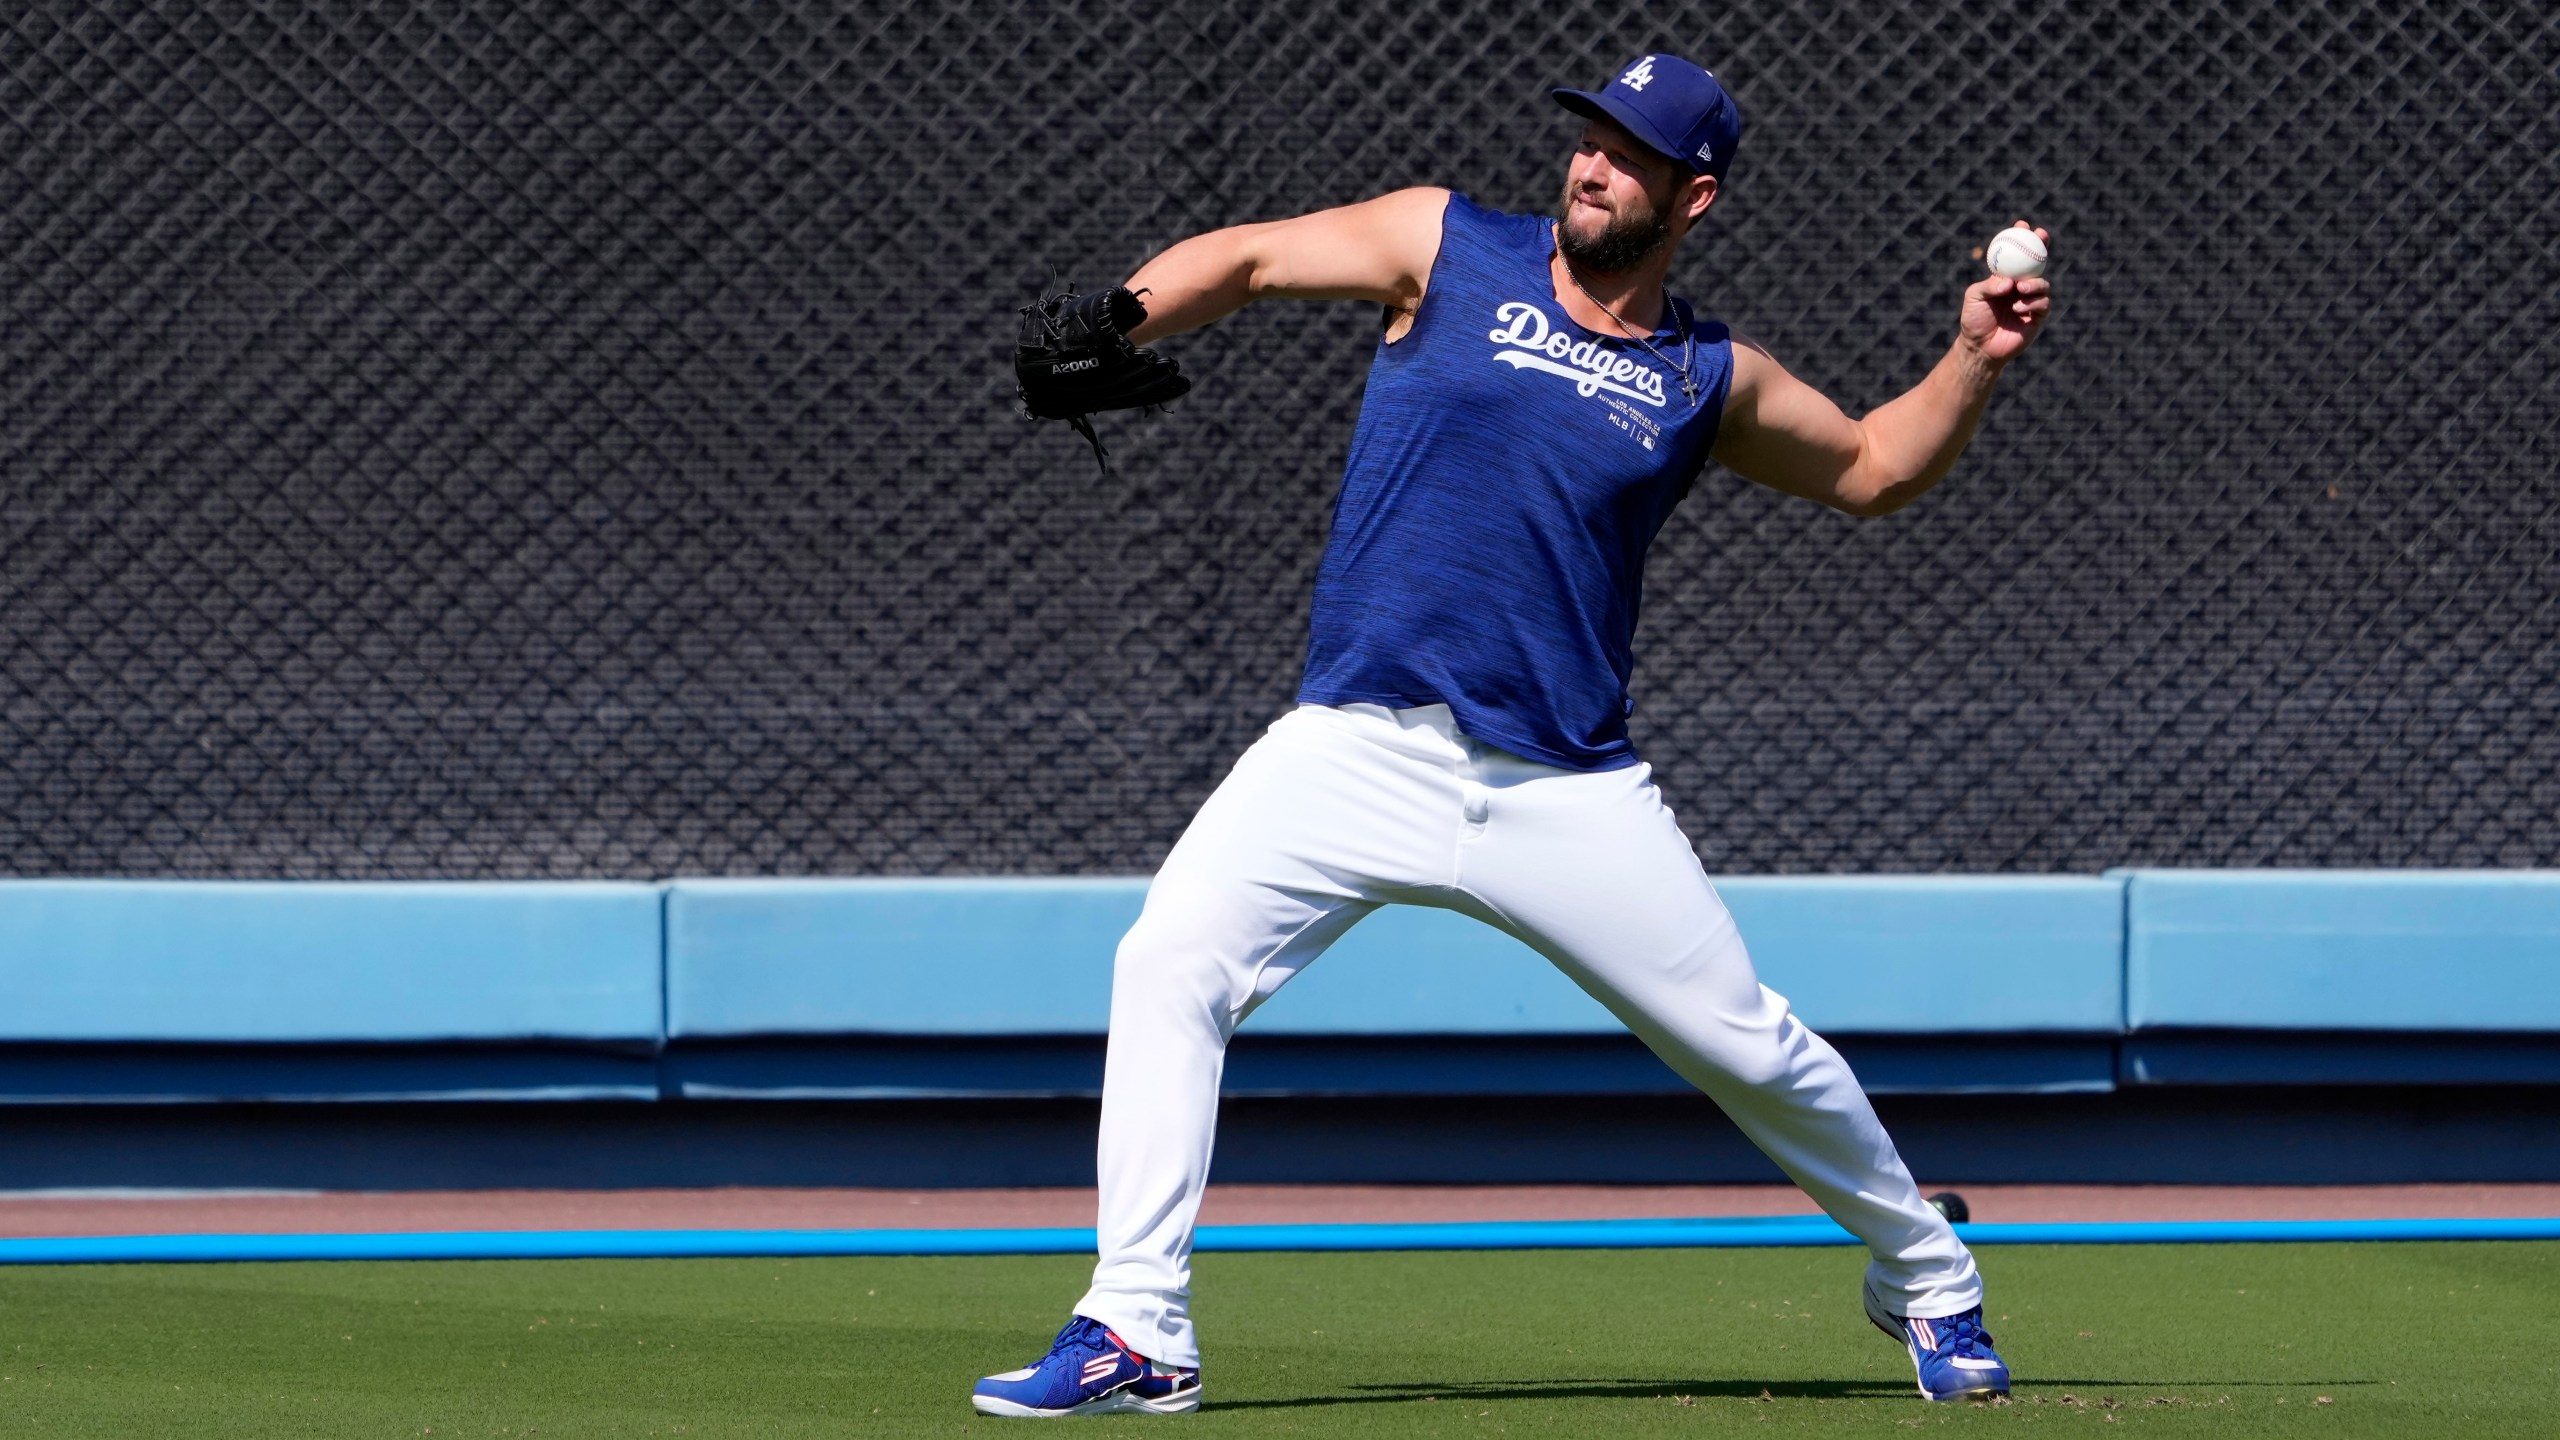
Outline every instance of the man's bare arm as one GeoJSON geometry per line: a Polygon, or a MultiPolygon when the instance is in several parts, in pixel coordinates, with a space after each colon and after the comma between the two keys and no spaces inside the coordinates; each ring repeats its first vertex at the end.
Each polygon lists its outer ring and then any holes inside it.
{"type": "Polygon", "coordinates": [[[1148,262],[1125,283],[1131,291],[1143,291],[1149,317],[1129,337],[1140,345],[1212,323],[1256,299],[1275,296],[1315,299],[1354,299],[1406,310],[1418,305],[1437,253],[1449,191],[1426,187],[1397,191],[1363,202],[1285,220],[1225,228],[1183,240],[1148,262]]]}
{"type": "Polygon", "coordinates": [[[1903,507],[1943,479],[1973,436],[2003,367],[2031,342],[2051,304],[2048,282],[1991,277],[1967,290],[1957,340],[1920,384],[1859,420],[1852,420],[1829,399],[1791,374],[1762,348],[1737,340],[1734,379],[1714,452],[1716,460],[1749,480],[1859,516],[1883,515],[1903,507]]]}

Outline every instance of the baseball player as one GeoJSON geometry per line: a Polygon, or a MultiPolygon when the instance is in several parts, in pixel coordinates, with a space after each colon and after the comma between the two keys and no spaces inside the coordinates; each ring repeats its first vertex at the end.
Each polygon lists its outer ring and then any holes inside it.
{"type": "Polygon", "coordinates": [[[1060,417],[1166,399],[1186,387],[1172,361],[1139,347],[1274,296],[1382,305],[1383,327],[1317,582],[1301,701],[1244,754],[1171,851],[1117,954],[1099,1144],[1099,1261],[1091,1287],[1044,1359],[976,1384],[975,1409],[1008,1416],[1195,1409],[1203,1392],[1189,1303],[1189,1251],[1210,1160],[1224,1049],[1240,1021],[1370,911],[1393,902],[1452,908],[1516,936],[1557,965],[1703,1092],[1871,1253],[1862,1296],[1870,1320],[1906,1346],[1928,1399],[2003,1394],[2010,1379],[1985,1330],[1975,1260],[1914,1183],[1848,1066],[1757,979],[1740,935],[1628,738],[1630,650],[1647,545],[1710,457],[1744,478],[1862,517],[1896,511],[1942,480],[1970,439],[2002,371],[2040,330],[2050,303],[2046,281],[1989,277],[1964,292],[1955,341],[1919,385],[1857,421],[1754,345],[1665,291],[1672,251],[1710,213],[1742,129],[1736,106],[1711,73],[1669,54],[1646,54],[1598,92],[1553,91],[1583,122],[1556,218],[1502,215],[1442,189],[1412,189],[1295,219],[1223,229],[1175,244],[1115,290],[1050,298],[1029,310],[1016,366],[1029,412],[1060,417]]]}

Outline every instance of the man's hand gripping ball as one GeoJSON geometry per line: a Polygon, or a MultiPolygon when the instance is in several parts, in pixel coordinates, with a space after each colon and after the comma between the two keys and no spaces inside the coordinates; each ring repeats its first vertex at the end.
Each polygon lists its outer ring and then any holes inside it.
{"type": "MultiPolygon", "coordinates": [[[[1984,361],[1996,367],[2021,353],[2039,331],[2051,304],[2051,284],[2039,275],[2015,276],[1996,273],[1968,288],[1960,317],[1960,338],[1984,361]]],[[[2035,248],[2039,258],[2049,238],[2044,230],[2020,220],[2016,228],[2028,228],[2038,243],[2035,248]]]]}
{"type": "Polygon", "coordinates": [[[1020,407],[1027,419],[1065,419],[1088,440],[1107,474],[1109,457],[1087,417],[1094,412],[1164,405],[1188,392],[1190,383],[1174,360],[1132,344],[1126,336],[1147,318],[1147,310],[1139,297],[1121,286],[1081,296],[1071,286],[1026,307],[1014,357],[1020,407]]]}

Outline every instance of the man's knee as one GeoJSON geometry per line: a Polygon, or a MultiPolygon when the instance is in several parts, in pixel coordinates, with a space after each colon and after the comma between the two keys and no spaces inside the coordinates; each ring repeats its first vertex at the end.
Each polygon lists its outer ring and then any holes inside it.
{"type": "Polygon", "coordinates": [[[1720,1099],[1720,1092],[1777,1092],[1802,1084],[1809,1070],[1817,1068],[1827,1046],[1790,1013],[1782,1012],[1760,1024],[1716,1024],[1709,1033],[1662,1037],[1653,1047],[1669,1056],[1682,1051],[1695,1058],[1687,1066],[1678,1065],[1699,1088],[1720,1099]]]}
{"type": "Polygon", "coordinates": [[[1761,1031],[1735,1037],[1740,1042],[1728,1045],[1718,1058],[1720,1068],[1734,1084],[1756,1091],[1769,1091],[1784,1088],[1792,1082],[1799,1068],[1794,1048],[1785,1043],[1782,1034],[1761,1031]]]}
{"type": "Polygon", "coordinates": [[[1160,1020],[1194,1016],[1213,1020],[1223,1028],[1238,1002],[1231,970],[1238,968],[1204,927],[1182,923],[1183,916],[1150,910],[1125,934],[1115,954],[1113,984],[1113,1022],[1143,1014],[1160,1020]]]}

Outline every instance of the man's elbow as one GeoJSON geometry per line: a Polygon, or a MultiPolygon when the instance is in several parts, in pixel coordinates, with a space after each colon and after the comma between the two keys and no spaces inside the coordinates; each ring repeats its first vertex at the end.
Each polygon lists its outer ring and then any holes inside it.
{"type": "Polygon", "coordinates": [[[1938,481],[1940,474],[1901,475],[1881,474],[1861,465],[1852,467],[1831,489],[1827,502],[1835,509],[1854,518],[1869,519],[1890,515],[1910,505],[1938,481]]]}
{"type": "Polygon", "coordinates": [[[1881,461],[1863,424],[1859,424],[1857,430],[1859,445],[1829,489],[1824,501],[1840,513],[1859,519],[1877,518],[1898,508],[1891,476],[1883,473],[1881,461]]]}
{"type": "Polygon", "coordinates": [[[1913,502],[1917,495],[1896,492],[1888,493],[1841,507],[1844,513],[1858,519],[1875,519],[1895,514],[1913,502]]]}
{"type": "Polygon", "coordinates": [[[1836,511],[1856,519],[1873,519],[1892,513],[1907,503],[1907,498],[1897,494],[1893,487],[1874,484],[1852,474],[1832,489],[1825,502],[1836,511]]]}

